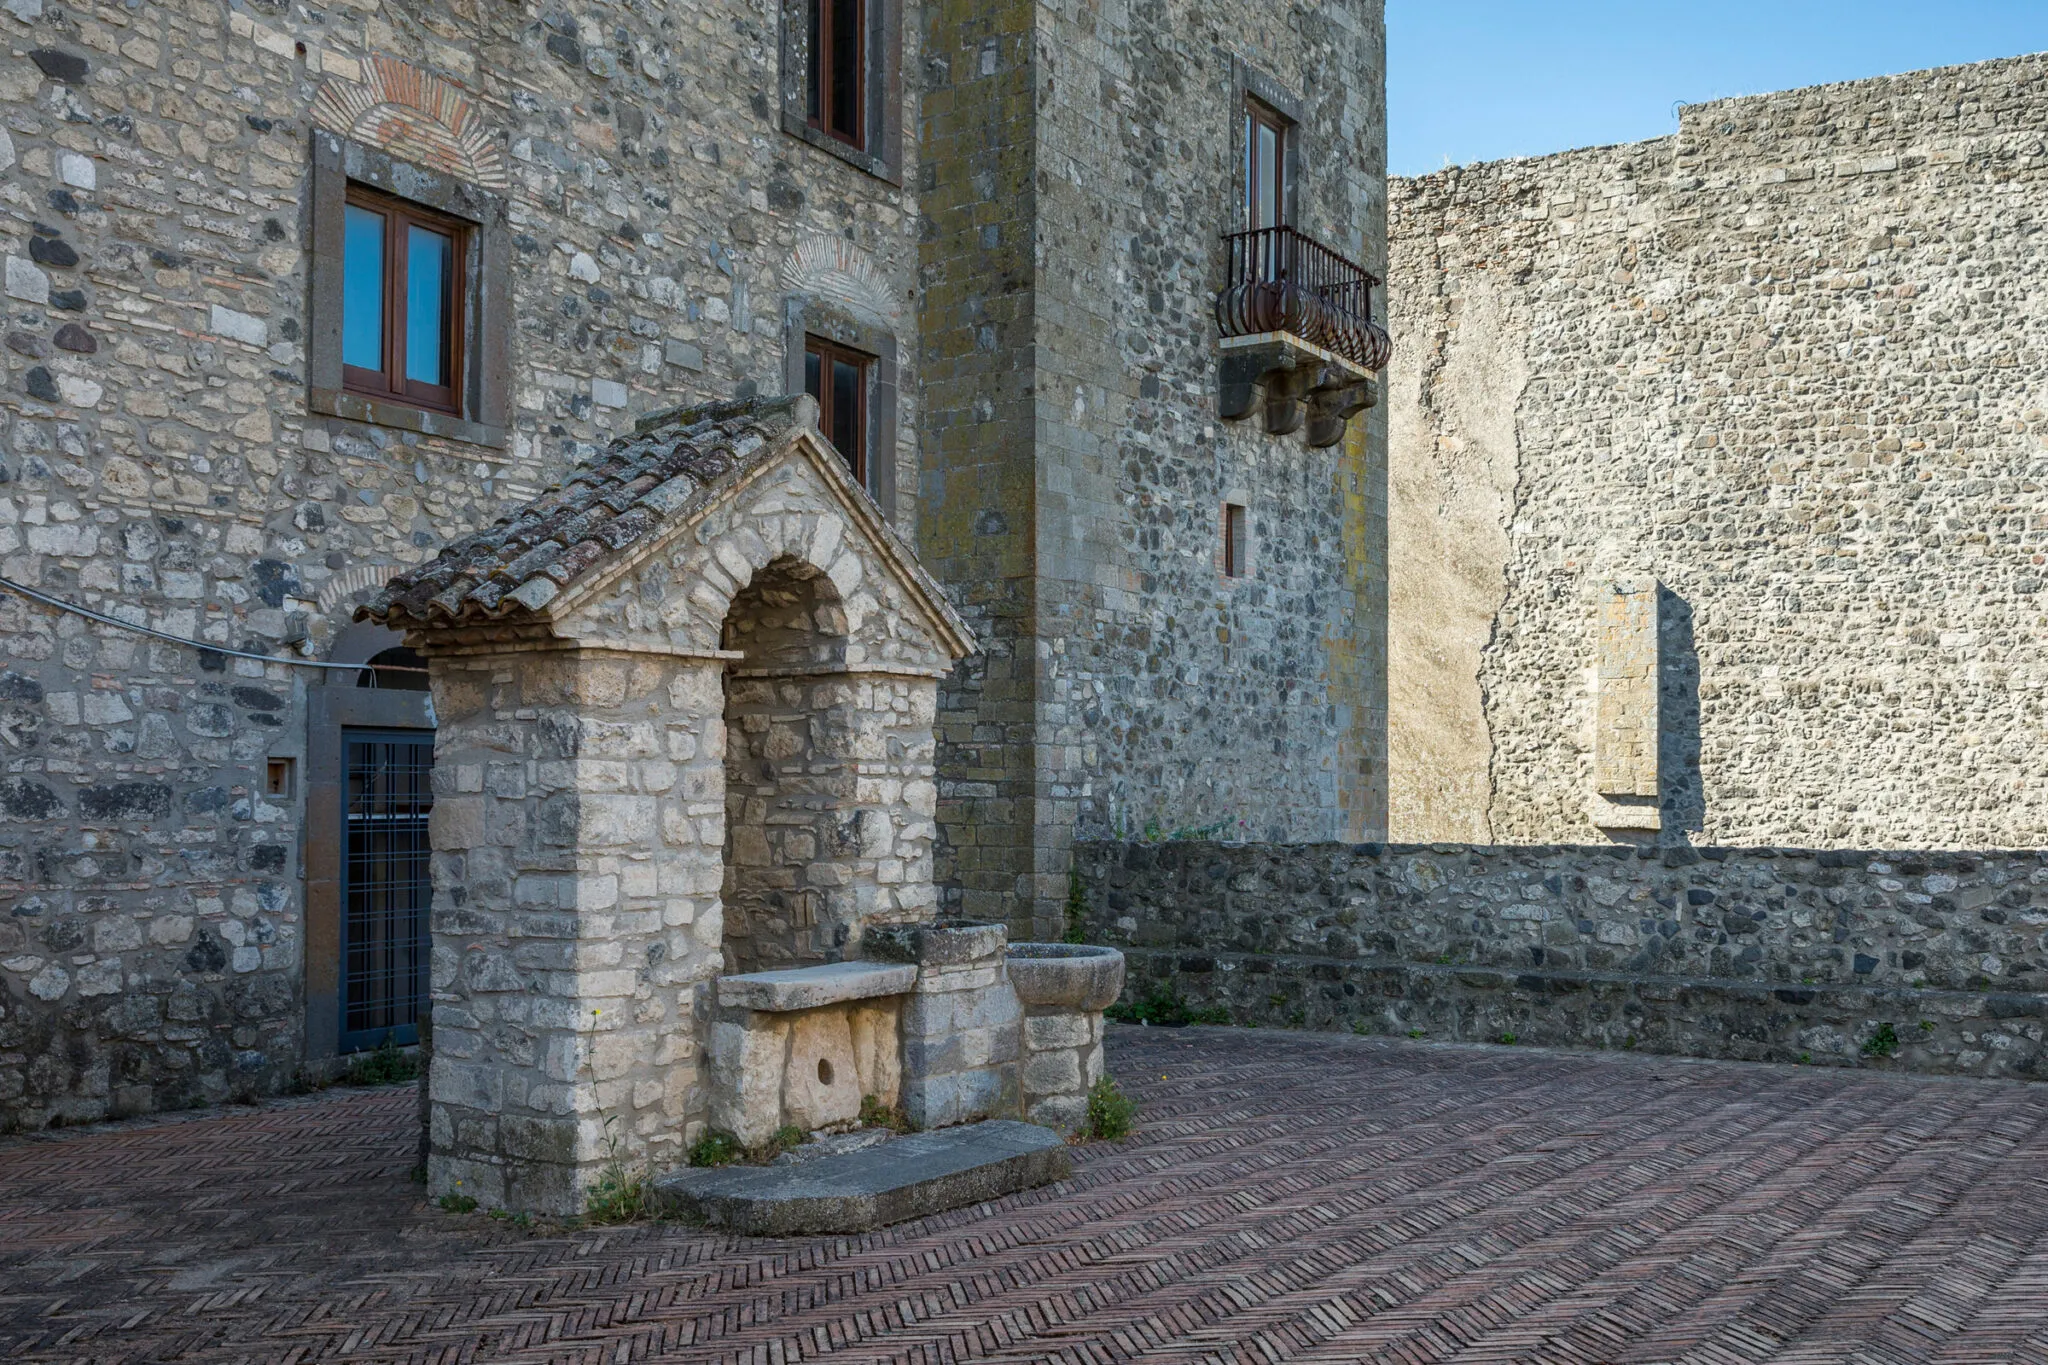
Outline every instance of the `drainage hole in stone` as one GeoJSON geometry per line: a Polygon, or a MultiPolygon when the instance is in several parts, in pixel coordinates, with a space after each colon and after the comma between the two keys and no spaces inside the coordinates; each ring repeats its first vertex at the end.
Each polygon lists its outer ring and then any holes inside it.
{"type": "Polygon", "coordinates": [[[820,1058],[817,1064],[817,1073],[820,1084],[830,1086],[833,1082],[833,1069],[829,1060],[820,1058]]]}

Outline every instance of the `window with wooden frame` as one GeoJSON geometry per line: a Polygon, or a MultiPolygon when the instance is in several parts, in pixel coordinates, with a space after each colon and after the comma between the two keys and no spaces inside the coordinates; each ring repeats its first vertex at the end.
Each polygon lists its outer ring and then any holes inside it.
{"type": "Polygon", "coordinates": [[[1289,120],[1261,100],[1247,96],[1245,103],[1244,136],[1244,206],[1247,230],[1255,230],[1289,225],[1288,142],[1293,131],[1289,120]]]}
{"type": "Polygon", "coordinates": [[[858,150],[866,148],[867,66],[867,0],[808,0],[809,44],[807,108],[809,127],[858,150]]]}
{"type": "Polygon", "coordinates": [[[868,381],[875,358],[814,336],[805,337],[805,390],[819,405],[819,428],[844,458],[856,481],[867,486],[868,381]]]}
{"type": "Polygon", "coordinates": [[[1248,549],[1247,509],[1241,504],[1224,503],[1222,510],[1222,568],[1225,578],[1241,578],[1247,573],[1248,549]]]}
{"type": "Polygon", "coordinates": [[[355,394],[460,415],[463,390],[462,320],[469,305],[467,222],[352,184],[344,208],[342,292],[342,353],[344,389],[355,394]]]}

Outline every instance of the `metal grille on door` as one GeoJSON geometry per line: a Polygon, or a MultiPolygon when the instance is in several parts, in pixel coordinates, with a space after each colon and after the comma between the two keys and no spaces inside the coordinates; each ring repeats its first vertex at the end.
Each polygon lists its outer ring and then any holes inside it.
{"type": "Polygon", "coordinates": [[[433,735],[429,731],[344,731],[346,802],[344,809],[342,1051],[376,1046],[388,1039],[400,1046],[417,1041],[417,1027],[428,987],[430,877],[428,820],[432,805],[433,735]]]}

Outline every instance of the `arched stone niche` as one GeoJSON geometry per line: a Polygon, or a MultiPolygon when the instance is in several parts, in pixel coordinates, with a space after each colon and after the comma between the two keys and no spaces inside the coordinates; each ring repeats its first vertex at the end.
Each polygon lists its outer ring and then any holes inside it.
{"type": "Polygon", "coordinates": [[[815,404],[801,398],[724,404],[656,416],[539,499],[391,583],[360,615],[398,628],[428,659],[438,720],[433,828],[435,1054],[430,1081],[430,1193],[467,1192],[490,1206],[575,1214],[613,1150],[629,1161],[674,1164],[705,1119],[708,1081],[702,1037],[711,980],[734,967],[827,962],[851,956],[870,927],[930,917],[936,681],[973,647],[965,627],[815,429],[815,404]]]}

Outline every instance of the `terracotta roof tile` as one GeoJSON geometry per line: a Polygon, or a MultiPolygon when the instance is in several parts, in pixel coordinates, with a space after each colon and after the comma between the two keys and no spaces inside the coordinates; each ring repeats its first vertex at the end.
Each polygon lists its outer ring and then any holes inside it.
{"type": "Polygon", "coordinates": [[[659,530],[667,518],[760,452],[773,449],[797,422],[798,398],[741,400],[666,411],[641,419],[632,435],[620,439],[523,508],[446,547],[433,561],[397,576],[355,616],[397,627],[528,618],[551,598],[659,530]]]}

